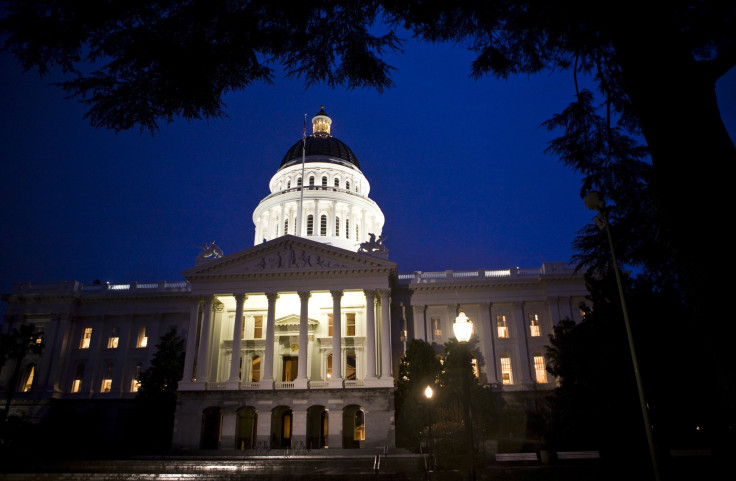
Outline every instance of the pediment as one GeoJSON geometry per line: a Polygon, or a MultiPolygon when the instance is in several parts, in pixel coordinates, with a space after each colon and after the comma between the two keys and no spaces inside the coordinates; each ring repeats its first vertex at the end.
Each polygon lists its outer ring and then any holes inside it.
{"type": "Polygon", "coordinates": [[[348,251],[344,249],[290,235],[286,235],[254,247],[222,257],[202,262],[182,274],[189,280],[196,278],[241,277],[269,274],[323,273],[330,272],[354,272],[363,271],[370,272],[393,271],[396,267],[395,263],[365,254],[348,251]]]}
{"type": "MultiPolygon", "coordinates": [[[[296,327],[300,326],[300,316],[295,314],[291,314],[275,320],[275,325],[278,326],[296,327]]],[[[319,325],[319,321],[312,318],[308,318],[308,326],[313,328],[319,325]]]]}

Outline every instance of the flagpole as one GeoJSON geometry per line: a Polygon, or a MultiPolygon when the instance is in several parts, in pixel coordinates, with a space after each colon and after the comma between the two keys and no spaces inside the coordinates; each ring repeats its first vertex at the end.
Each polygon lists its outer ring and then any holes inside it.
{"type": "Polygon", "coordinates": [[[304,186],[305,157],[306,145],[306,119],[307,115],[305,112],[304,117],[302,159],[301,183],[300,188],[300,197],[298,214],[297,227],[297,236],[301,237],[302,223],[303,200],[304,186]]]}

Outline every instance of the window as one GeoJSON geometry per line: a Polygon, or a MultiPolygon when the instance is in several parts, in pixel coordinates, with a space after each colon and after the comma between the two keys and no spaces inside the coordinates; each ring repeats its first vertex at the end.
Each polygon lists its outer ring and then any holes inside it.
{"type": "Polygon", "coordinates": [[[435,317],[431,318],[431,323],[433,335],[436,339],[437,338],[442,336],[441,322],[441,319],[439,318],[435,317]]]}
{"type": "Polygon", "coordinates": [[[349,190],[350,188],[350,182],[348,181],[346,181],[346,189],[349,190]]]}
{"type": "Polygon", "coordinates": [[[259,316],[254,316],[254,333],[253,335],[254,339],[261,339],[263,336],[263,316],[261,315],[257,315],[259,316]]]}
{"type": "Polygon", "coordinates": [[[291,187],[291,180],[288,180],[287,183],[287,187],[285,188],[290,189],[291,187]]]}
{"type": "Polygon", "coordinates": [[[83,381],[85,367],[83,363],[77,364],[77,367],[72,384],[71,391],[73,393],[77,393],[81,391],[82,379],[83,381]]]}
{"type": "Polygon", "coordinates": [[[354,418],[354,441],[365,441],[365,417],[363,411],[359,409],[356,412],[354,418]]]}
{"type": "Polygon", "coordinates": [[[536,383],[547,383],[546,367],[545,360],[543,355],[534,355],[534,364],[536,375],[536,383]]]}
{"type": "Polygon", "coordinates": [[[104,376],[102,381],[101,388],[101,393],[107,393],[111,392],[113,367],[112,363],[107,363],[104,376]]]}
{"type": "Polygon", "coordinates": [[[328,185],[328,180],[327,176],[323,176],[322,179],[322,186],[325,187],[328,185]]]}
{"type": "Polygon", "coordinates": [[[529,317],[530,333],[531,337],[540,337],[541,333],[538,314],[530,314],[529,317]]]}
{"type": "Polygon", "coordinates": [[[348,352],[346,355],[346,380],[356,380],[357,376],[357,360],[355,352],[348,352]]]}
{"type": "Polygon", "coordinates": [[[333,314],[328,314],[328,336],[331,337],[333,336],[333,314]]]}
{"type": "Polygon", "coordinates": [[[498,338],[509,338],[509,333],[505,315],[497,315],[496,318],[498,338]]]}
{"type": "Polygon", "coordinates": [[[346,313],[346,326],[345,330],[346,336],[356,336],[356,313],[346,313]]]}
{"type": "Polygon", "coordinates": [[[502,377],[502,384],[507,385],[513,384],[513,379],[511,365],[511,361],[509,357],[500,357],[502,377]]]}
{"type": "Polygon", "coordinates": [[[312,216],[311,214],[307,216],[307,236],[312,236],[313,234],[313,229],[314,225],[313,214],[312,216]]]}
{"type": "Polygon", "coordinates": [[[284,233],[285,235],[289,233],[288,229],[289,227],[289,223],[288,218],[284,220],[284,233]]]}
{"type": "Polygon", "coordinates": [[[36,333],[36,338],[35,343],[40,345],[41,343],[42,345],[43,337],[43,327],[38,327],[36,333]]]}
{"type": "Polygon", "coordinates": [[[135,367],[135,371],[131,381],[131,385],[130,392],[135,393],[139,391],[141,386],[140,377],[141,372],[142,368],[142,363],[137,363],[135,367]]]}
{"type": "Polygon", "coordinates": [[[327,216],[323,214],[320,218],[320,235],[322,236],[326,236],[327,234],[327,216]]]}
{"type": "Polygon", "coordinates": [[[309,185],[310,187],[314,186],[315,181],[314,176],[310,176],[309,179],[309,185]]]}
{"type": "Polygon", "coordinates": [[[33,382],[35,370],[35,364],[31,364],[26,367],[23,373],[23,377],[21,378],[21,382],[19,388],[20,392],[30,392],[33,382]]]}
{"type": "Polygon", "coordinates": [[[331,379],[332,375],[332,358],[334,357],[330,353],[327,357],[327,371],[326,376],[328,380],[331,379]]]}
{"type": "Polygon", "coordinates": [[[111,331],[110,335],[108,339],[108,343],[107,348],[110,349],[114,349],[118,348],[119,338],[119,328],[117,327],[113,327],[111,331]]]}
{"type": "Polygon", "coordinates": [[[336,217],[335,220],[335,230],[334,235],[335,237],[339,237],[340,229],[340,221],[339,217],[336,217]]]}
{"type": "Polygon", "coordinates": [[[335,178],[334,181],[334,186],[335,188],[339,188],[339,178],[335,178]]]}
{"type": "Polygon", "coordinates": [[[254,356],[251,362],[251,382],[259,382],[261,378],[261,360],[260,356],[254,356]]]}
{"type": "Polygon", "coordinates": [[[141,326],[140,328],[139,326],[138,336],[136,346],[138,348],[143,348],[147,347],[148,338],[146,332],[146,328],[145,326],[141,326]]]}
{"type": "Polygon", "coordinates": [[[92,331],[92,327],[88,327],[84,329],[80,342],[79,348],[82,349],[89,349],[90,345],[92,331]]]}
{"type": "Polygon", "coordinates": [[[302,186],[302,177],[298,177],[297,180],[297,186],[300,187],[302,186]]]}
{"type": "Polygon", "coordinates": [[[345,222],[345,237],[348,238],[349,238],[349,219],[346,219],[345,222]]]}

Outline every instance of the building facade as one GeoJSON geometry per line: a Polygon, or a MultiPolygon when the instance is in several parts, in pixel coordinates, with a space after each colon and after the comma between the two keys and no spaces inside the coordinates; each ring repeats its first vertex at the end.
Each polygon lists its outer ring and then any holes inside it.
{"type": "MultiPolygon", "coordinates": [[[[353,152],[331,134],[331,120],[323,109],[312,119],[313,133],[291,146],[270,182],[270,193],[254,210],[255,246],[225,256],[216,244],[206,244],[192,267],[183,272],[184,280],[171,283],[91,284],[19,284],[2,298],[8,303],[2,331],[31,322],[41,331],[45,349],[41,356],[25,356],[10,412],[41,420],[56,401],[87,406],[106,402],[110,429],[115,429],[115,408],[134,398],[139,387],[137,375],[148,366],[160,336],[172,329],[186,339],[185,369],[179,388],[172,445],[181,449],[335,448],[392,447],[394,443],[394,390],[398,364],[409,339],[422,339],[440,346],[452,337],[452,324],[460,308],[474,321],[483,359],[477,360],[477,373],[483,383],[505,392],[555,387],[546,370],[545,345],[554,325],[564,318],[580,320],[579,305],[587,295],[582,277],[566,264],[549,262],[536,269],[521,269],[400,273],[380,240],[385,216],[369,195],[370,187],[353,152]]],[[[11,368],[0,371],[0,382],[8,388],[11,368]]]]}

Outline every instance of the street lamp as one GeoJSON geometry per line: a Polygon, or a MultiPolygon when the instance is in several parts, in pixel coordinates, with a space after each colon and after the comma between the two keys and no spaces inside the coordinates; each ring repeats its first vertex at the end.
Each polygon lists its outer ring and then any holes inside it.
{"type": "MultiPolygon", "coordinates": [[[[470,402],[470,386],[469,377],[464,369],[461,371],[463,380],[464,420],[465,424],[466,438],[468,446],[468,481],[475,481],[473,450],[472,417],[470,402]]],[[[453,329],[456,339],[461,343],[463,356],[462,364],[463,368],[471,365],[471,355],[469,347],[467,344],[471,337],[473,332],[473,324],[461,309],[453,325],[453,329]]]]}
{"type": "Polygon", "coordinates": [[[651,425],[641,377],[639,370],[635,348],[620,274],[615,253],[613,241],[607,214],[607,207],[600,193],[596,191],[592,191],[586,195],[584,200],[586,207],[599,213],[594,220],[595,224],[602,230],[606,231],[612,258],[613,267],[618,288],[623,315],[638,392],[649,449],[655,480],[660,481],[660,476],[658,466],[656,453],[651,425]]]}
{"type": "Polygon", "coordinates": [[[431,399],[433,395],[433,390],[428,384],[424,391],[424,394],[427,400],[428,424],[428,446],[427,450],[430,457],[430,467],[431,469],[434,465],[431,448],[433,443],[432,432],[432,426],[431,403],[431,399]]]}

